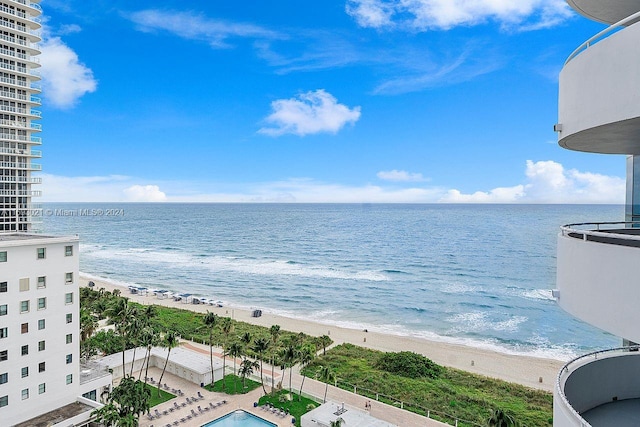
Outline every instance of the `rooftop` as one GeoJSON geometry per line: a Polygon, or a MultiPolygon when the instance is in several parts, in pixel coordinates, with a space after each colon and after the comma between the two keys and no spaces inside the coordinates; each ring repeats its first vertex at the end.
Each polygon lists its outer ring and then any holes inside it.
{"type": "Polygon", "coordinates": [[[346,405],[333,402],[327,402],[304,415],[303,418],[310,419],[320,425],[327,425],[339,418],[344,419],[344,425],[351,427],[395,427],[394,425],[382,420],[373,417],[367,412],[346,405]]]}
{"type": "Polygon", "coordinates": [[[14,426],[15,427],[47,427],[52,426],[70,419],[88,411],[92,411],[94,408],[86,404],[78,402],[74,402],[64,406],[14,426]]]}

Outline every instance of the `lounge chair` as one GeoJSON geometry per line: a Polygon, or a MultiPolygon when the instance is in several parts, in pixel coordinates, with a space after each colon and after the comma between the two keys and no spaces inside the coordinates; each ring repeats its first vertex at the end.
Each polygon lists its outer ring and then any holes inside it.
{"type": "Polygon", "coordinates": [[[191,409],[191,412],[192,416],[196,417],[197,415],[197,414],[194,409],[191,409]]]}
{"type": "Polygon", "coordinates": [[[156,418],[158,418],[162,416],[162,414],[157,410],[159,409],[155,409],[155,414],[156,418]]]}
{"type": "Polygon", "coordinates": [[[215,409],[217,407],[212,403],[214,402],[209,402],[209,406],[211,409],[215,409]]]}
{"type": "Polygon", "coordinates": [[[204,397],[200,392],[199,390],[197,393],[197,394],[199,398],[200,399],[204,399],[204,397]]]}
{"type": "Polygon", "coordinates": [[[173,422],[173,426],[175,426],[179,425],[179,420],[178,422],[177,420],[173,422]]]}
{"type": "Polygon", "coordinates": [[[203,410],[199,404],[197,407],[197,408],[200,413],[204,411],[203,410]]]}
{"type": "Polygon", "coordinates": [[[152,414],[148,413],[147,416],[148,420],[154,420],[155,418],[152,414]]]}

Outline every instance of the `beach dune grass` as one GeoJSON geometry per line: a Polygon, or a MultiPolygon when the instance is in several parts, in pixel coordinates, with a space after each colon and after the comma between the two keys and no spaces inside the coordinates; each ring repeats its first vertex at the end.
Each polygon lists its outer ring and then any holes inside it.
{"type": "MultiPolygon", "coordinates": [[[[452,423],[458,420],[484,425],[495,409],[499,408],[512,415],[521,425],[544,426],[552,424],[552,394],[499,380],[454,369],[443,367],[437,378],[410,378],[385,371],[380,369],[380,360],[386,353],[347,344],[334,347],[306,368],[305,374],[313,379],[321,366],[329,366],[336,375],[339,387],[351,391],[356,387],[359,394],[391,404],[424,415],[426,410],[431,411],[431,417],[445,422],[452,423]]],[[[466,425],[462,422],[457,425],[466,425]]]]}
{"type": "Polygon", "coordinates": [[[243,385],[242,378],[232,374],[228,374],[222,379],[217,381],[212,385],[210,384],[205,386],[206,389],[213,392],[223,392],[230,395],[239,394],[245,394],[252,391],[257,388],[261,387],[261,383],[249,379],[245,379],[244,388],[243,385]],[[223,389],[223,380],[225,385],[224,390],[223,389]]]}
{"type": "Polygon", "coordinates": [[[301,416],[310,410],[311,407],[317,407],[321,404],[302,396],[299,402],[299,395],[295,393],[285,390],[281,390],[273,395],[268,394],[263,396],[259,399],[258,404],[262,406],[268,403],[277,408],[287,411],[293,419],[294,416],[296,421],[295,425],[300,427],[301,420],[301,416]]]}

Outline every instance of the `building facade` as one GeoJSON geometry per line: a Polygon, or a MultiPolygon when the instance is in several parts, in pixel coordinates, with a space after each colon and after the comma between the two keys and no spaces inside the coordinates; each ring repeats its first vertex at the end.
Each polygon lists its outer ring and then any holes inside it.
{"type": "Polygon", "coordinates": [[[31,187],[41,182],[41,178],[32,177],[32,172],[41,170],[41,166],[33,161],[41,156],[41,151],[33,149],[41,144],[41,139],[37,134],[42,128],[36,121],[41,117],[41,112],[33,107],[40,106],[40,98],[36,96],[40,91],[38,69],[40,65],[38,60],[41,24],[39,0],[0,0],[0,232],[27,232],[32,230],[32,222],[37,221],[41,213],[40,207],[32,203],[32,199],[41,193],[31,187]]]}
{"type": "Polygon", "coordinates": [[[610,222],[569,224],[562,227],[558,239],[557,262],[557,288],[553,292],[560,306],[569,313],[622,339],[620,348],[600,351],[579,357],[567,363],[558,376],[554,394],[554,426],[640,426],[640,352],[634,343],[640,343],[640,311],[636,308],[640,297],[640,288],[637,284],[637,266],[640,261],[640,202],[640,26],[640,2],[629,0],[566,0],[570,6],[585,18],[612,25],[583,43],[569,56],[562,69],[559,80],[559,118],[555,128],[559,136],[559,144],[566,149],[594,153],[627,155],[626,220],[614,219],[610,222]]]}

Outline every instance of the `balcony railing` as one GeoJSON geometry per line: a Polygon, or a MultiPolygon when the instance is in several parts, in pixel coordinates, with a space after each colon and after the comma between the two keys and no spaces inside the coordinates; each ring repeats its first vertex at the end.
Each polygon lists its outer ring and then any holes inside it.
{"type": "Polygon", "coordinates": [[[39,64],[39,58],[14,51],[2,48],[0,48],[0,54],[12,57],[21,59],[22,60],[28,61],[39,64]]]}
{"type": "Polygon", "coordinates": [[[580,223],[561,226],[561,234],[564,236],[581,239],[585,241],[592,241],[600,243],[607,243],[621,246],[640,247],[640,222],[636,221],[622,221],[618,222],[580,223]]]}
{"type": "Polygon", "coordinates": [[[5,0],[11,3],[15,3],[23,5],[39,11],[42,12],[41,6],[39,4],[26,1],[27,0],[5,0]]]}
{"type": "Polygon", "coordinates": [[[25,27],[16,25],[12,23],[1,20],[0,21],[0,26],[1,26],[18,31],[40,38],[41,36],[41,31],[37,30],[32,30],[25,27]]]}
{"type": "Polygon", "coordinates": [[[0,11],[27,20],[32,21],[39,24],[42,22],[41,18],[32,16],[29,15],[19,11],[19,10],[8,8],[4,6],[0,6],[0,11]]]}
{"type": "Polygon", "coordinates": [[[29,178],[21,176],[1,176],[0,174],[0,182],[5,182],[12,183],[16,182],[18,183],[22,183],[41,184],[42,182],[42,178],[38,177],[33,178],[29,178]]]}
{"type": "Polygon", "coordinates": [[[573,51],[569,56],[565,62],[565,66],[568,63],[582,52],[586,50],[591,46],[604,39],[624,26],[640,19],[640,11],[636,13],[629,16],[610,26],[604,30],[598,33],[586,41],[573,51]]]}
{"type": "Polygon", "coordinates": [[[37,197],[41,196],[42,191],[32,190],[0,190],[0,196],[24,196],[37,197]]]}
{"type": "Polygon", "coordinates": [[[22,156],[33,157],[41,157],[43,153],[39,150],[30,150],[10,148],[0,148],[0,154],[6,154],[22,156]]]}
{"type": "Polygon", "coordinates": [[[19,39],[4,34],[0,34],[0,39],[6,41],[10,43],[17,44],[21,46],[30,48],[39,51],[39,45],[36,43],[32,43],[26,40],[19,39]]]}
{"type": "Polygon", "coordinates": [[[30,170],[39,171],[43,168],[40,164],[32,164],[34,163],[28,164],[24,163],[8,162],[0,162],[0,167],[6,168],[19,169],[23,169],[30,170]]]}
{"type": "MultiPolygon", "coordinates": [[[[640,346],[636,345],[634,346],[622,347],[618,348],[598,351],[590,353],[574,358],[563,366],[558,375],[556,382],[556,395],[561,401],[563,405],[564,415],[569,415],[575,426],[587,427],[591,426],[574,407],[565,393],[565,385],[568,379],[577,369],[590,363],[605,359],[608,357],[619,356],[632,355],[637,357],[639,355],[640,346]]],[[[609,404],[610,400],[601,402],[609,404]]],[[[623,372],[622,375],[628,375],[628,373],[623,372]]],[[[596,383],[594,387],[598,386],[596,383]]]]}

